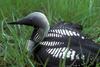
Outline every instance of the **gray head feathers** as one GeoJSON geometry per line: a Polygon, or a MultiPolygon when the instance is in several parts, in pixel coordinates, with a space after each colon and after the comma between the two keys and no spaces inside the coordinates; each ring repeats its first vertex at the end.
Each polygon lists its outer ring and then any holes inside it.
{"type": "Polygon", "coordinates": [[[33,26],[41,28],[48,28],[49,27],[49,23],[47,18],[43,13],[39,12],[34,12],[32,13],[31,13],[25,17],[21,19],[14,22],[8,23],[9,24],[17,24],[24,25],[33,26]]]}

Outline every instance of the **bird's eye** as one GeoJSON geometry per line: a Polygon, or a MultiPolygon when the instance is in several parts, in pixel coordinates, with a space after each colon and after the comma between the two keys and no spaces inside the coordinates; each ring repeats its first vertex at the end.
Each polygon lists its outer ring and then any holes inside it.
{"type": "Polygon", "coordinates": [[[28,20],[32,22],[32,18],[28,18],[30,19],[28,20]]]}

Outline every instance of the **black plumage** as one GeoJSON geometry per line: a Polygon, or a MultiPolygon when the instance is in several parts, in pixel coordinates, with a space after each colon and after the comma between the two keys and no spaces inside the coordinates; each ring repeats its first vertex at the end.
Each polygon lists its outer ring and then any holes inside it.
{"type": "Polygon", "coordinates": [[[99,54],[100,45],[98,45],[92,41],[93,40],[88,39],[82,35],[81,30],[82,30],[82,26],[76,24],[70,23],[61,22],[56,24],[52,27],[51,27],[47,35],[42,42],[40,42],[39,46],[39,50],[36,50],[35,54],[40,58],[38,60],[42,59],[41,60],[44,64],[49,57],[49,59],[47,65],[50,65],[46,67],[58,67],[59,65],[60,60],[64,60],[66,61],[65,64],[66,67],[70,66],[75,67],[82,67],[82,66],[84,67],[86,64],[88,67],[89,63],[91,67],[95,67],[97,65],[94,63],[99,62],[100,62],[100,52],[99,54]],[[64,52],[67,51],[65,57],[64,56],[64,52]],[[72,32],[69,32],[70,31],[72,32]],[[94,61],[96,62],[93,62],[94,61]]]}
{"type": "Polygon", "coordinates": [[[100,45],[97,44],[90,39],[86,38],[82,33],[81,30],[82,32],[82,26],[77,24],[62,22],[62,21],[50,27],[49,24],[49,23],[46,17],[43,13],[39,12],[36,12],[32,13],[25,17],[17,21],[14,22],[16,23],[8,23],[11,24],[15,24],[26,25],[34,27],[34,30],[29,41],[28,46],[27,48],[29,53],[34,56],[37,61],[41,64],[41,67],[46,63],[44,62],[47,62],[47,66],[45,67],[60,67],[58,66],[65,67],[87,67],[85,66],[95,67],[97,62],[100,62],[100,45]],[[63,66],[61,65],[62,63],[63,65],[63,66]]]}

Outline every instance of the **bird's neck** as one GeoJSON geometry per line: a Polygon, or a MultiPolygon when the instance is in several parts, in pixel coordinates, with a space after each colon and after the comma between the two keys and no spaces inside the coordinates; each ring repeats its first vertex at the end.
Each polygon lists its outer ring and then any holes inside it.
{"type": "Polygon", "coordinates": [[[49,29],[49,25],[47,28],[35,28],[32,33],[30,40],[29,39],[27,48],[30,53],[32,52],[34,47],[40,42],[41,42],[48,33],[49,29]]]}
{"type": "Polygon", "coordinates": [[[46,35],[48,31],[43,30],[45,29],[40,28],[38,29],[33,31],[32,36],[31,34],[31,39],[30,40],[34,41],[36,43],[41,42],[44,38],[46,35]]]}

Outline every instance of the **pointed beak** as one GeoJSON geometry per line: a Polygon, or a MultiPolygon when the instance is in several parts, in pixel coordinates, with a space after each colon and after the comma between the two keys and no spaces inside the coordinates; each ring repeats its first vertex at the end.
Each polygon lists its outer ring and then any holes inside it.
{"type": "Polygon", "coordinates": [[[22,25],[33,26],[32,22],[31,24],[32,21],[28,18],[22,18],[22,19],[12,22],[11,22],[7,24],[16,25],[22,25]]]}

